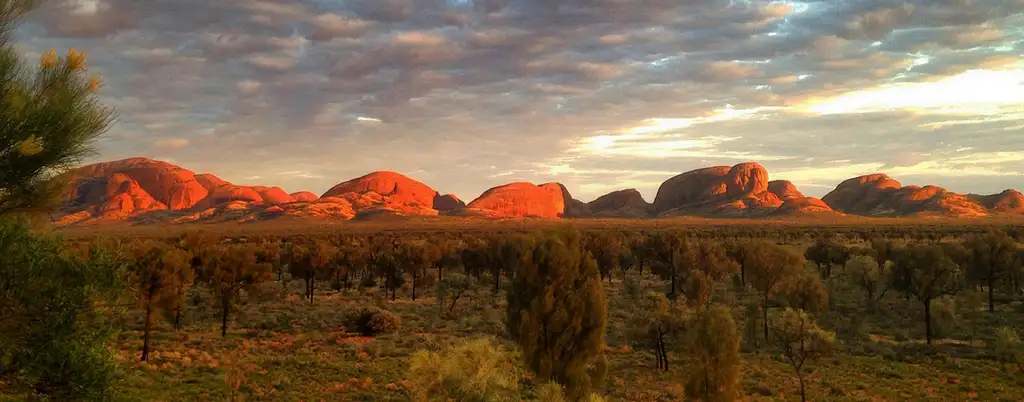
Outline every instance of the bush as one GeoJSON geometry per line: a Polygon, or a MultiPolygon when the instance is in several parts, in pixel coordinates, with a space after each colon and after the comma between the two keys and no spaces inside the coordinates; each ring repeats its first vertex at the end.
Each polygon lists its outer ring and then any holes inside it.
{"type": "Polygon", "coordinates": [[[518,400],[516,393],[523,371],[516,365],[518,358],[515,353],[502,348],[491,337],[471,340],[455,345],[440,353],[423,350],[418,351],[411,357],[408,378],[415,386],[411,388],[410,396],[413,401],[454,400],[467,401],[509,401],[518,400]]]}
{"type": "Polygon", "coordinates": [[[112,388],[120,374],[112,352],[105,347],[117,331],[111,320],[125,267],[124,259],[110,250],[94,247],[84,256],[69,256],[60,239],[33,234],[25,222],[11,222],[0,218],[0,290],[0,364],[0,396],[25,393],[62,400],[108,400],[113,395],[112,388]]]}
{"type": "Polygon", "coordinates": [[[401,319],[389,311],[374,307],[362,307],[346,319],[346,325],[350,331],[357,332],[365,336],[374,336],[383,333],[392,333],[397,332],[401,325],[401,319]]]}

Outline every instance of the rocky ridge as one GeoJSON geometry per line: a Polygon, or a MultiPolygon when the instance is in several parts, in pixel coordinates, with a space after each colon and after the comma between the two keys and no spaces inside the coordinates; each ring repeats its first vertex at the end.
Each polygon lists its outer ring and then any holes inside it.
{"type": "Polygon", "coordinates": [[[822,199],[805,196],[792,182],[781,180],[770,181],[767,170],[759,164],[751,162],[730,166],[715,166],[686,172],[668,179],[660,186],[653,202],[648,203],[635,188],[615,191],[587,203],[574,199],[566,187],[556,182],[540,184],[517,182],[491,188],[467,204],[453,194],[442,194],[426,184],[392,171],[373,172],[338,184],[319,196],[310,192],[288,193],[278,187],[236,185],[211,174],[198,174],[170,163],[143,158],[132,158],[85,166],[72,172],[66,204],[58,223],[63,225],[113,220],[128,220],[134,223],[169,222],[173,223],[265,220],[285,216],[321,219],[371,219],[381,216],[432,216],[443,215],[509,219],[531,218],[548,219],[602,217],[637,218],[689,215],[716,217],[757,217],[817,214],[845,214],[875,216],[927,216],[940,215],[975,217],[996,214],[1024,214],[1024,195],[1014,189],[991,195],[958,194],[936,186],[905,186],[882,173],[847,179],[822,199]]]}

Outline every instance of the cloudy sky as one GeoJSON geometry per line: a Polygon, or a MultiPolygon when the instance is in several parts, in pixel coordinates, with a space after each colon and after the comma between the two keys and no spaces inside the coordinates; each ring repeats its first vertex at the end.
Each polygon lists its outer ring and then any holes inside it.
{"type": "Polygon", "coordinates": [[[468,201],[489,187],[514,181],[560,181],[585,202],[615,189],[637,188],[651,201],[660,183],[675,174],[701,167],[758,160],[770,170],[772,179],[792,179],[806,194],[822,196],[844,178],[882,171],[907,184],[938,184],[957,191],[992,193],[1009,187],[1024,188],[1024,0],[819,0],[797,1],[707,0],[52,0],[19,29],[19,44],[32,59],[49,48],[86,50],[94,68],[106,78],[101,99],[118,110],[119,123],[100,144],[99,161],[140,155],[169,161],[199,172],[212,172],[238,184],[279,185],[290,191],[322,192],[337,182],[376,170],[396,170],[468,201]]]}

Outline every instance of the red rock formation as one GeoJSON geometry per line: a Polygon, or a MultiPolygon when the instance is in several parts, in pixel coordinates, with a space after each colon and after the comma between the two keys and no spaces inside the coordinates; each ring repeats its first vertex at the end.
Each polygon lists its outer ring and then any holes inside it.
{"type": "Polygon", "coordinates": [[[441,212],[448,212],[466,207],[466,205],[463,201],[453,194],[448,194],[442,195],[438,194],[433,201],[433,208],[441,212]]]}
{"type": "Polygon", "coordinates": [[[660,186],[652,208],[654,213],[662,216],[696,214],[733,215],[766,214],[783,204],[777,195],[769,191],[767,171],[760,165],[755,163],[743,163],[732,167],[720,166],[691,171],[671,178],[660,186]]]}
{"type": "Polygon", "coordinates": [[[261,196],[262,200],[265,205],[275,205],[296,202],[295,198],[290,195],[279,187],[252,186],[253,189],[261,196]]]}
{"type": "Polygon", "coordinates": [[[805,197],[803,193],[799,191],[795,185],[789,181],[785,180],[776,180],[768,182],[768,191],[776,195],[780,200],[785,201],[796,199],[801,199],[805,197]]]}
{"type": "Polygon", "coordinates": [[[319,197],[315,194],[311,192],[305,191],[293,193],[289,195],[297,202],[311,202],[316,201],[319,197]]]}
{"type": "MultiPolygon", "coordinates": [[[[131,178],[147,193],[154,199],[165,205],[172,210],[182,210],[191,208],[208,195],[208,191],[196,178],[194,172],[167,163],[144,158],[132,158],[122,160],[85,166],[74,171],[71,176],[74,183],[80,184],[91,179],[101,179],[119,173],[131,178]]],[[[70,198],[77,199],[79,186],[73,186],[74,191],[70,198]]]]}
{"type": "Polygon", "coordinates": [[[491,211],[493,213],[468,211],[469,214],[477,213],[497,217],[525,217],[558,218],[564,216],[566,203],[563,194],[564,187],[557,183],[547,183],[538,186],[527,182],[518,182],[492,188],[486,191],[479,197],[468,204],[467,209],[491,211]]]}
{"type": "Polygon", "coordinates": [[[642,217],[648,215],[651,205],[645,201],[640,193],[635,189],[627,189],[613,192],[602,196],[586,204],[588,209],[593,216],[598,217],[642,217]]]}
{"type": "Polygon", "coordinates": [[[981,196],[980,202],[988,208],[996,212],[1005,213],[1024,213],[1024,195],[1018,190],[1008,189],[998,194],[981,196]]]}
{"type": "Polygon", "coordinates": [[[791,198],[785,201],[774,213],[776,215],[794,215],[812,213],[833,212],[833,209],[826,203],[820,199],[812,197],[802,197],[798,198],[791,198]]]}
{"type": "Polygon", "coordinates": [[[425,184],[395,172],[387,171],[378,171],[338,184],[323,194],[321,198],[338,196],[350,193],[363,194],[372,192],[388,198],[388,202],[392,204],[416,204],[433,209],[433,201],[438,192],[429,186],[425,184]]]}
{"type": "MultiPolygon", "coordinates": [[[[1000,196],[970,196],[949,191],[938,186],[905,186],[883,174],[875,174],[849,179],[843,182],[822,199],[834,209],[846,213],[875,216],[934,215],[944,215],[965,217],[986,216],[996,207],[995,203],[989,205],[984,202],[998,200],[1000,196]]],[[[1008,194],[1007,200],[1012,199],[1012,195],[1008,194]]]]}

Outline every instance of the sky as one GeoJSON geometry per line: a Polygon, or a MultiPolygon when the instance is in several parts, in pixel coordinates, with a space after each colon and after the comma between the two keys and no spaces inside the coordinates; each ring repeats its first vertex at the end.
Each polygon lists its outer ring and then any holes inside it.
{"type": "Polygon", "coordinates": [[[92,69],[105,77],[100,101],[118,111],[118,122],[99,143],[95,162],[143,155],[215,175],[238,184],[278,185],[289,191],[309,190],[320,193],[339,182],[377,170],[395,170],[468,201],[490,187],[517,181],[562,182],[578,200],[588,201],[617,189],[637,188],[650,202],[665,179],[696,168],[756,161],[768,168],[771,179],[790,179],[806,194],[821,197],[846,178],[883,171],[905,184],[936,184],[958,192],[995,193],[1007,188],[1024,188],[1024,0],[810,0],[806,1],[686,0],[52,0],[18,28],[18,44],[32,60],[49,48],[86,50],[92,69]]]}

